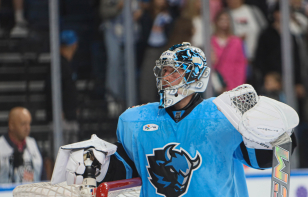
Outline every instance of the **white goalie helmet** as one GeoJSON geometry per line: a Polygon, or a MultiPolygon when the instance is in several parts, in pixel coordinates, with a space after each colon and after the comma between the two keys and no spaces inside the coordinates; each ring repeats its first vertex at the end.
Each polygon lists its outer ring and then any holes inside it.
{"type": "Polygon", "coordinates": [[[160,56],[159,60],[156,60],[156,65],[154,68],[154,74],[156,78],[157,85],[158,91],[160,98],[159,108],[167,108],[177,103],[181,100],[190,95],[197,92],[205,92],[209,79],[210,73],[210,69],[207,65],[206,58],[203,51],[196,47],[191,46],[191,44],[187,42],[183,42],[182,44],[178,44],[173,46],[166,51],[160,56]],[[179,77],[172,81],[169,81],[165,78],[177,72],[179,75],[179,77]],[[172,67],[174,70],[169,74],[165,76],[164,69],[167,66],[172,67]],[[174,82],[181,78],[181,80],[178,84],[174,85],[174,82]],[[182,70],[180,73],[180,68],[182,70]]]}

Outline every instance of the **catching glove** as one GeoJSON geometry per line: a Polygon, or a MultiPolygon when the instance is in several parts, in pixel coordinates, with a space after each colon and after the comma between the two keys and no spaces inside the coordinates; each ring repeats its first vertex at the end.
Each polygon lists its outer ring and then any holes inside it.
{"type": "Polygon", "coordinates": [[[262,96],[258,96],[252,85],[244,84],[230,91],[224,93],[213,100],[218,109],[223,113],[230,122],[242,135],[246,147],[258,149],[272,149],[272,146],[284,143],[289,140],[294,128],[299,124],[299,117],[294,109],[287,105],[278,101],[262,96]]]}

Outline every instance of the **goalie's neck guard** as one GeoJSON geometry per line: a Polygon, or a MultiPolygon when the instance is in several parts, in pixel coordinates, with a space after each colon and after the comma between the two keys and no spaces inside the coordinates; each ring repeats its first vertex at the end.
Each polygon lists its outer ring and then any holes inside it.
{"type": "Polygon", "coordinates": [[[207,67],[206,59],[204,54],[202,50],[196,47],[191,46],[190,43],[183,43],[172,46],[169,50],[164,52],[156,62],[156,66],[154,68],[154,73],[156,78],[158,91],[160,98],[159,108],[167,108],[177,103],[186,97],[194,93],[199,92],[205,92],[209,80],[210,72],[210,68],[207,67]],[[166,66],[172,67],[174,70],[170,75],[164,75],[163,68],[166,66]],[[170,82],[165,78],[177,72],[180,77],[170,82]],[[172,83],[180,79],[182,80],[177,84],[172,86],[172,83]]]}

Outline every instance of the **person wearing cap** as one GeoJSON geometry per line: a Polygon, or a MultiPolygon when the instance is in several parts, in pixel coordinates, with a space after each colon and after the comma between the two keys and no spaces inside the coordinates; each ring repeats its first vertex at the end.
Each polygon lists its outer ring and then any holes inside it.
{"type": "MultiPolygon", "coordinates": [[[[68,123],[76,123],[77,115],[76,110],[77,112],[77,91],[75,83],[73,79],[72,67],[72,61],[75,53],[78,47],[78,38],[75,32],[71,30],[65,30],[60,33],[60,44],[61,66],[61,77],[62,95],[62,99],[63,119],[68,123]]],[[[51,81],[49,78],[46,83],[47,95],[48,93],[47,99],[47,103],[48,107],[47,112],[47,118],[50,122],[52,119],[52,106],[51,97],[52,99],[51,92],[51,81]]],[[[67,129],[70,130],[70,128],[67,129]]],[[[63,124],[66,125],[68,124],[63,124]]],[[[77,124],[72,124],[75,125],[77,124]]]]}

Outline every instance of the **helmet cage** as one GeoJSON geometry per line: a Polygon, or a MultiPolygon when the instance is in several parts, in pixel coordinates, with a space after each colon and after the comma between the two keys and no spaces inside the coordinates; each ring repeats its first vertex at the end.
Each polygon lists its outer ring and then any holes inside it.
{"type": "Polygon", "coordinates": [[[157,82],[157,87],[159,91],[163,89],[176,89],[181,87],[187,84],[185,77],[189,68],[190,67],[186,67],[185,71],[181,65],[182,63],[183,62],[178,62],[171,59],[166,60],[162,59],[156,61],[156,65],[153,70],[154,70],[154,74],[156,78],[157,82]],[[163,68],[167,66],[172,67],[174,70],[172,72],[167,75],[165,75],[164,70],[163,68]],[[175,73],[179,73],[179,77],[170,82],[171,81],[169,81],[165,79],[172,75],[175,73]],[[180,79],[182,78],[181,82],[179,84],[173,85],[171,84],[174,82],[180,79]],[[180,73],[179,69],[183,69],[184,71],[185,72],[180,73]]]}

